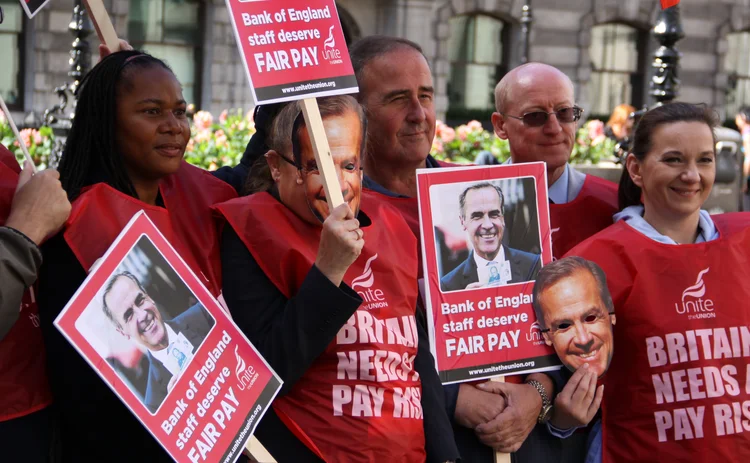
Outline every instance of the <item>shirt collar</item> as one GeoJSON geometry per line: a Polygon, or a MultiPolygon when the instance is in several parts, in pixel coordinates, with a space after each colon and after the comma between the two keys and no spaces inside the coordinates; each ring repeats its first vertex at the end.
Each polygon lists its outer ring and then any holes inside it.
{"type": "MultiPolygon", "coordinates": [[[[569,202],[568,196],[570,172],[569,171],[569,164],[566,164],[563,174],[551,185],[548,185],[548,196],[551,201],[556,204],[564,204],[569,202]]],[[[509,157],[507,161],[503,164],[509,165],[513,165],[512,158],[509,157]]]]}
{"type": "Polygon", "coordinates": [[[166,323],[164,323],[167,333],[168,340],[167,343],[167,348],[162,349],[157,351],[149,350],[153,356],[163,364],[167,361],[168,357],[169,346],[171,341],[169,340],[175,340],[177,337],[177,333],[166,323]]]}
{"type": "Polygon", "coordinates": [[[475,252],[473,252],[474,259],[476,264],[479,268],[488,266],[489,262],[493,262],[501,264],[506,260],[505,257],[504,248],[501,243],[499,251],[493,260],[489,261],[481,257],[475,252]]]}
{"type": "MultiPolygon", "coordinates": [[[[411,198],[408,196],[399,194],[391,191],[382,186],[373,180],[365,174],[363,180],[363,187],[376,192],[390,197],[401,198],[411,198]]],[[[426,168],[439,168],[440,166],[437,161],[429,154],[426,159],[426,168]]]]}
{"type": "MultiPolygon", "coordinates": [[[[673,239],[660,233],[643,218],[644,206],[640,205],[636,205],[628,207],[614,215],[614,222],[623,220],[630,226],[652,240],[665,244],[678,245],[673,239]]],[[[712,241],[718,238],[719,234],[709,213],[704,210],[700,210],[700,214],[698,228],[698,234],[695,241],[695,244],[712,241]]]]}

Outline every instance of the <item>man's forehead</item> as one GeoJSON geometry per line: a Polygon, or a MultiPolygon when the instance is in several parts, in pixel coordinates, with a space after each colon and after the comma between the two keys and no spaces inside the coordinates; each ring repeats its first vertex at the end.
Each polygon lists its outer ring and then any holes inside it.
{"type": "Polygon", "coordinates": [[[127,305],[130,302],[132,302],[140,291],[140,289],[136,283],[130,278],[125,276],[119,276],[113,285],[107,296],[108,301],[112,303],[122,302],[127,305]]]}
{"type": "Polygon", "coordinates": [[[529,109],[540,109],[557,108],[561,106],[570,106],[574,104],[574,95],[572,84],[565,76],[554,73],[534,73],[528,72],[520,75],[510,86],[506,102],[506,109],[510,111],[518,111],[522,112],[529,109]]]}
{"type": "Polygon", "coordinates": [[[467,193],[466,203],[468,207],[475,207],[486,206],[488,203],[492,205],[497,204],[498,208],[500,204],[500,198],[498,193],[493,187],[484,187],[484,188],[469,190],[467,193]]]}
{"type": "Polygon", "coordinates": [[[594,276],[586,270],[579,269],[544,289],[539,297],[543,300],[542,306],[545,310],[545,317],[551,320],[569,318],[595,310],[607,312],[594,276]],[[549,307],[552,298],[562,305],[557,307],[549,307]]]}
{"type": "Polygon", "coordinates": [[[365,81],[362,85],[368,93],[375,93],[384,94],[401,90],[414,90],[419,87],[433,87],[432,75],[424,56],[416,50],[404,47],[395,49],[373,59],[366,64],[364,70],[365,81]]]}

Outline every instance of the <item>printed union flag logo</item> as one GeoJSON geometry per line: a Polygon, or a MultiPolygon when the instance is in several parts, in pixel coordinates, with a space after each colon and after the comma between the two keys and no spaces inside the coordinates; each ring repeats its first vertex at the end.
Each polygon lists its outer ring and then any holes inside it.
{"type": "Polygon", "coordinates": [[[680,0],[660,0],[661,2],[662,9],[666,9],[675,6],[679,3],[680,0]]]}

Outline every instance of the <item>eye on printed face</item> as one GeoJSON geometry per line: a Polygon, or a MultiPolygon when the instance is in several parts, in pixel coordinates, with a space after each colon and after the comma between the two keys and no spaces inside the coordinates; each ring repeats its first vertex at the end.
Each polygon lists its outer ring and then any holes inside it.
{"type": "Polygon", "coordinates": [[[168,335],[161,315],[154,302],[131,278],[124,276],[119,276],[106,297],[106,302],[115,320],[119,323],[122,333],[150,350],[159,350],[168,346],[168,335]]]}
{"type": "Polygon", "coordinates": [[[540,295],[541,306],[543,310],[545,328],[550,331],[544,333],[546,343],[554,348],[559,358],[569,370],[574,371],[586,363],[600,376],[604,374],[608,368],[613,354],[613,340],[612,325],[616,322],[615,315],[610,315],[601,298],[596,279],[589,271],[578,270],[572,274],[547,287],[540,295]]]}
{"type": "MultiPolygon", "coordinates": [[[[360,206],[362,177],[363,173],[360,167],[360,149],[362,141],[361,124],[358,115],[353,111],[347,111],[344,115],[340,116],[327,117],[323,122],[334,164],[337,172],[342,194],[350,209],[356,214],[360,206]]],[[[318,218],[324,220],[330,215],[322,177],[319,172],[310,139],[307,131],[304,127],[300,130],[299,139],[306,200],[318,218]]]]}
{"type": "Polygon", "coordinates": [[[487,260],[493,260],[499,251],[503,236],[505,226],[500,196],[494,188],[488,187],[468,191],[465,198],[465,205],[461,222],[471,242],[475,252],[481,257],[487,260]]]}

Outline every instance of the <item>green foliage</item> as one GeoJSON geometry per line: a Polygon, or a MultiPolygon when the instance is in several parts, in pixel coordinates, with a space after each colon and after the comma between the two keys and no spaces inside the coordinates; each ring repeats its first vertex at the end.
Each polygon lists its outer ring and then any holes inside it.
{"type": "Polygon", "coordinates": [[[604,125],[602,121],[593,119],[586,122],[576,133],[576,140],[570,162],[574,164],[585,164],[594,165],[604,161],[611,161],[615,160],[615,146],[617,142],[604,134],[604,125]]]}
{"type": "Polygon", "coordinates": [[[462,164],[473,163],[480,152],[489,151],[501,162],[506,160],[510,154],[508,142],[499,138],[495,134],[484,129],[479,121],[473,120],[454,129],[439,121],[437,123],[436,132],[431,151],[432,156],[440,160],[462,164]]]}
{"type": "Polygon", "coordinates": [[[220,167],[238,165],[250,138],[256,132],[251,112],[244,114],[241,109],[230,111],[224,110],[219,117],[217,123],[214,123],[213,117],[209,112],[200,111],[194,115],[191,131],[191,138],[185,153],[185,160],[191,164],[212,171],[220,167]]]}
{"type": "MultiPolygon", "coordinates": [[[[36,166],[40,169],[46,168],[54,143],[54,136],[50,127],[46,126],[42,126],[39,130],[28,128],[20,131],[21,137],[24,141],[29,152],[36,166]]],[[[15,137],[11,128],[1,111],[0,112],[0,142],[4,145],[14,154],[21,165],[23,165],[24,159],[23,151],[15,137]]]]}

